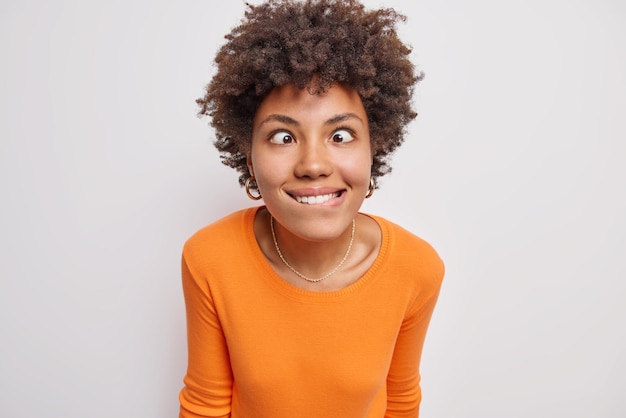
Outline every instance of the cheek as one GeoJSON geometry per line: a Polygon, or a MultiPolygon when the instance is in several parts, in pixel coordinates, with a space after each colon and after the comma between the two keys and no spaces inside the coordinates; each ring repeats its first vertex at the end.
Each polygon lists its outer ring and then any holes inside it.
{"type": "Polygon", "coordinates": [[[257,152],[251,152],[251,160],[255,178],[259,187],[272,184],[276,182],[281,178],[285,176],[285,172],[286,168],[284,162],[281,162],[279,158],[271,153],[257,152]]]}
{"type": "Polygon", "coordinates": [[[368,155],[364,154],[360,156],[355,156],[352,158],[344,158],[339,166],[343,177],[355,187],[361,187],[365,188],[369,187],[371,172],[372,162],[368,155]]]}
{"type": "Polygon", "coordinates": [[[368,183],[371,172],[373,160],[371,151],[369,147],[365,148],[364,148],[355,153],[350,157],[344,160],[347,162],[349,161],[350,166],[355,173],[359,173],[359,175],[367,177],[368,183]]]}

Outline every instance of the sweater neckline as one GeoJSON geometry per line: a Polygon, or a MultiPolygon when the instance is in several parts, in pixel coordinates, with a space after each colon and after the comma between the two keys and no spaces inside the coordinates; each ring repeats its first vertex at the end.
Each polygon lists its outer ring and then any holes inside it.
{"type": "Polygon", "coordinates": [[[262,205],[244,210],[243,223],[244,235],[253,256],[253,261],[264,274],[263,276],[267,278],[270,285],[285,296],[303,301],[331,301],[348,296],[364,288],[378,277],[376,274],[382,267],[387,259],[390,238],[390,231],[386,222],[380,217],[360,212],[359,213],[373,219],[377,224],[381,231],[381,243],[379,251],[374,261],[366,273],[354,282],[347,286],[341,289],[329,291],[312,291],[299,288],[287,282],[275,272],[265,257],[258,243],[254,234],[254,221],[256,214],[265,206],[262,205]]]}

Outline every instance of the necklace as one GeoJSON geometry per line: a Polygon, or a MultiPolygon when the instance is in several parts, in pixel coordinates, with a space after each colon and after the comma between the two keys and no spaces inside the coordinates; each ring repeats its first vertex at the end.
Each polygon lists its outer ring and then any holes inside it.
{"type": "Polygon", "coordinates": [[[352,223],[351,238],[346,252],[342,259],[336,267],[330,272],[324,276],[316,279],[312,279],[306,276],[298,271],[287,262],[282,253],[279,247],[276,236],[274,228],[274,218],[270,214],[270,224],[274,245],[279,256],[283,263],[294,273],[301,278],[309,282],[316,283],[326,279],[335,273],[339,270],[346,260],[350,252],[353,243],[355,232],[355,221],[353,218],[352,223]]]}

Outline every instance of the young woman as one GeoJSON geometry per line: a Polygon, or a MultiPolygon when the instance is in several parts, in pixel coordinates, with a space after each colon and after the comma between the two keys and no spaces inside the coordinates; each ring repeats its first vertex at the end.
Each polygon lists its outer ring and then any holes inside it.
{"type": "Polygon", "coordinates": [[[421,77],[407,58],[411,50],[398,39],[394,25],[404,17],[391,9],[369,10],[355,0],[271,0],[257,6],[249,5],[245,18],[230,34],[216,57],[217,71],[200,100],[201,114],[210,116],[223,162],[241,172],[240,181],[251,199],[263,199],[264,205],[240,210],[198,231],[184,244],[182,274],[187,313],[189,363],[180,397],[180,417],[292,418],[297,417],[417,417],[421,400],[419,365],[424,339],[443,276],[443,264],[430,244],[383,218],[358,212],[364,200],[374,193],[377,178],[389,171],[386,158],[403,142],[406,126],[416,115],[410,104],[414,85],[421,77]]]}

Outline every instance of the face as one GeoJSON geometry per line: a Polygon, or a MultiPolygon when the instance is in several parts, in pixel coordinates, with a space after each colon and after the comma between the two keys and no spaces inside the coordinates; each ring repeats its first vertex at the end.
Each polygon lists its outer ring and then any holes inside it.
{"type": "Polygon", "coordinates": [[[313,94],[290,85],[275,88],[263,101],[254,117],[251,152],[248,158],[250,173],[254,176],[267,208],[281,226],[291,233],[304,239],[316,241],[334,239],[347,229],[361,206],[369,187],[372,161],[372,155],[367,116],[359,95],[351,88],[336,83],[323,94],[313,94]]]}

